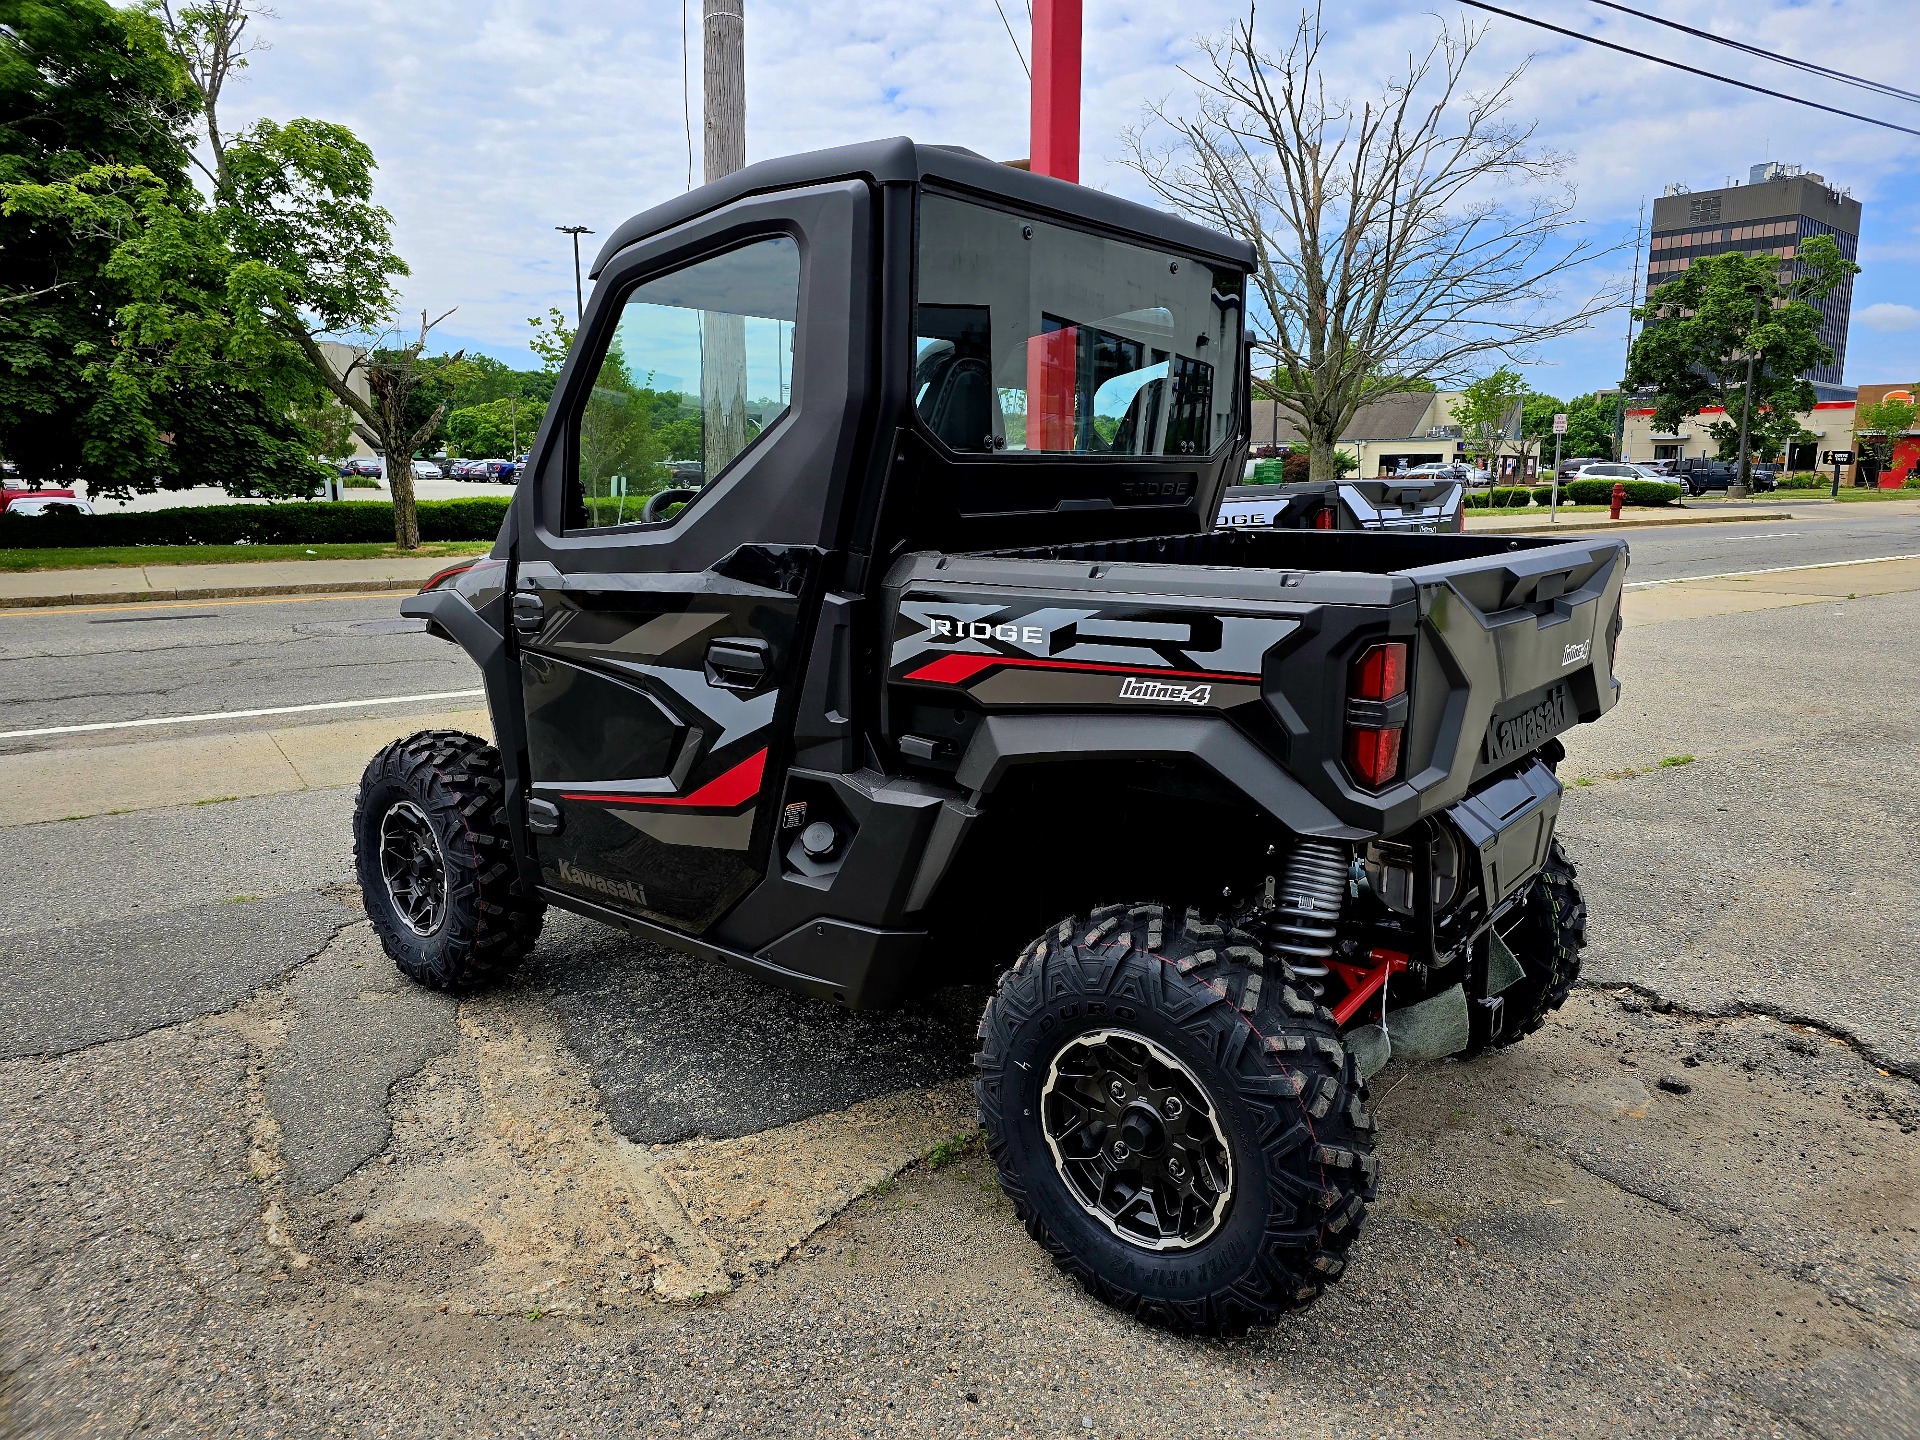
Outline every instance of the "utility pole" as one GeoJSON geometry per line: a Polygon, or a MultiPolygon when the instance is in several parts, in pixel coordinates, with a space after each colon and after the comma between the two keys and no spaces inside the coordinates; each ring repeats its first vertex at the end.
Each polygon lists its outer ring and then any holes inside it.
{"type": "Polygon", "coordinates": [[[1033,0],[1032,19],[1030,105],[1030,171],[1077,183],[1079,178],[1082,54],[1082,0],[1033,0]]]}
{"type": "Polygon", "coordinates": [[[583,295],[579,241],[582,234],[590,235],[596,233],[584,226],[555,226],[557,232],[569,234],[572,238],[576,285],[576,325],[583,319],[583,295]]]}
{"type": "MultiPolygon", "coordinates": [[[[1745,498],[1750,488],[1749,430],[1752,406],[1752,391],[1757,353],[1750,342],[1748,348],[1746,372],[1738,442],[1738,469],[1733,482],[1729,487],[1729,498],[1745,498]]],[[[1756,297],[1754,317],[1755,330],[1760,327],[1763,302],[1756,297]]]]}
{"type": "MultiPolygon", "coordinates": [[[[704,180],[710,184],[745,167],[744,0],[703,0],[703,138],[704,180]]],[[[748,446],[747,341],[745,317],[707,309],[701,312],[702,348],[701,362],[703,482],[712,479],[748,446]]]]}
{"type": "Polygon", "coordinates": [[[1628,392],[1625,377],[1630,366],[1634,329],[1633,310],[1638,302],[1640,275],[1641,241],[1646,229],[1646,202],[1643,196],[1636,236],[1634,262],[1631,282],[1626,330],[1626,354],[1616,418],[1615,459],[1625,461],[1624,435],[1628,392]]]}
{"type": "Polygon", "coordinates": [[[703,0],[704,180],[710,183],[745,167],[744,0],[703,0]]]}

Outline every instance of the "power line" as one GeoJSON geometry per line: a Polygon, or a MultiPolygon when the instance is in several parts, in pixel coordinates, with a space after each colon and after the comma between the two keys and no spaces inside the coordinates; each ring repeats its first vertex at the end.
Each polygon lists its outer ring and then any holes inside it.
{"type": "Polygon", "coordinates": [[[1920,103],[1920,94],[1793,57],[1782,55],[1739,41],[1608,0],[1591,0],[1595,4],[1753,55],[1771,60],[1832,80],[1895,98],[1920,103]]]}
{"type": "MultiPolygon", "coordinates": [[[[1000,0],[994,0],[995,6],[1022,66],[1024,72],[1031,78],[1030,68],[1009,21],[1000,0]]],[[[1031,8],[1029,0],[1029,18],[1031,21],[1031,8]]]]}
{"type": "Polygon", "coordinates": [[[693,149],[691,129],[690,86],[687,10],[687,0],[682,0],[682,57],[683,79],[683,108],[686,140],[687,162],[687,190],[691,191],[693,176],[693,149]]]}
{"type": "Polygon", "coordinates": [[[1460,3],[1636,58],[1762,95],[1914,136],[1920,137],[1919,130],[1786,94],[1646,53],[1487,3],[1483,0],[1460,0],[1460,3]]]}

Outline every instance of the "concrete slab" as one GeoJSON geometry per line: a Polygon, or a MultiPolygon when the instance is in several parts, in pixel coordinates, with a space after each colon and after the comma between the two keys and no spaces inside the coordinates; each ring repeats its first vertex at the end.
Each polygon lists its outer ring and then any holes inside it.
{"type": "Polygon", "coordinates": [[[1920,559],[1902,559],[1680,581],[1627,592],[1622,611],[1629,625],[1698,619],[1871,595],[1888,595],[1920,591],[1920,559]]]}
{"type": "Polygon", "coordinates": [[[459,728],[488,737],[491,719],[483,708],[422,716],[395,714],[272,729],[186,735],[78,750],[53,749],[0,756],[0,828],[354,784],[372,753],[390,740],[426,728],[459,728]]]}

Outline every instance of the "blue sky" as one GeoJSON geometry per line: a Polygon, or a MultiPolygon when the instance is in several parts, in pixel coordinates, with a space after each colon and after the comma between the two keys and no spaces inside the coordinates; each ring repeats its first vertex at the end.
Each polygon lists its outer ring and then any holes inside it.
{"type": "MultiPolygon", "coordinates": [[[[665,0],[275,0],[265,51],[224,103],[230,128],[256,115],[309,115],[349,123],[381,159],[380,198],[396,217],[399,246],[413,268],[408,305],[459,310],[436,335],[529,367],[526,317],[572,301],[572,253],[554,225],[585,223],[603,235],[622,219],[686,188],[680,8],[665,0]]],[[[1920,381],[1920,140],[1733,89],[1493,17],[1478,71],[1485,82],[1532,56],[1513,116],[1539,125],[1539,142],[1571,156],[1584,227],[1602,246],[1632,237],[1640,205],[1675,180],[1703,189],[1768,158],[1795,161],[1852,190],[1865,209],[1846,381],[1920,381]]],[[[998,159],[1026,154],[1026,80],[992,0],[902,6],[895,0],[844,0],[832,5],[746,0],[750,159],[892,134],[968,146],[998,159]]],[[[1149,99],[1184,103],[1194,87],[1180,72],[1198,34],[1222,30],[1243,8],[1220,0],[1151,5],[1132,0],[1088,0],[1082,181],[1145,199],[1142,183],[1118,164],[1121,134],[1149,99]]],[[[1645,0],[1639,7],[1733,38],[1920,90],[1920,33],[1909,1],[1645,0]]],[[[1920,104],[1872,96],[1571,0],[1534,0],[1532,14],[1698,67],[1920,128],[1920,104]]],[[[1353,0],[1329,11],[1331,83],[1365,93],[1460,9],[1444,0],[1353,0]]],[[[1618,380],[1627,316],[1616,310],[1582,335],[1551,345],[1528,372],[1534,388],[1565,396],[1618,380]]],[[[695,150],[699,117],[699,0],[687,0],[695,150]]],[[[1297,12],[1274,3],[1260,13],[1274,40],[1297,12]]],[[[1583,282],[1593,288],[1631,263],[1625,254],[1583,282]]],[[[1025,4],[1002,0],[1024,47],[1025,4]]]]}

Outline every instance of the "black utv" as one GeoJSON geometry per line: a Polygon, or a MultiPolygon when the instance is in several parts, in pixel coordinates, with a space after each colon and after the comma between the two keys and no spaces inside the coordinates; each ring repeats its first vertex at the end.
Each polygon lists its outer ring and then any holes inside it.
{"type": "Polygon", "coordinates": [[[1211,527],[1248,444],[1247,245],[1099,192],[901,138],[758,164],[619,226],[594,262],[595,290],[495,549],[402,605],[470,653],[484,674],[496,741],[432,731],[390,745],[368,767],[355,815],[357,864],[373,926],[407,975],[455,991],[494,979],[523,957],[555,904],[812,995],[866,1008],[961,979],[998,979],[979,1031],[977,1094],[987,1140],[1017,1214],[1062,1267],[1103,1300],[1182,1331],[1230,1332],[1304,1305],[1341,1272],[1377,1185],[1365,1078],[1388,1056],[1467,1054],[1520,1039],[1566,998],[1578,969],[1585,913],[1555,836],[1557,735],[1610,709],[1625,548],[1614,541],[1211,527]],[[698,488],[667,480],[692,433],[701,447],[698,488]]]}

